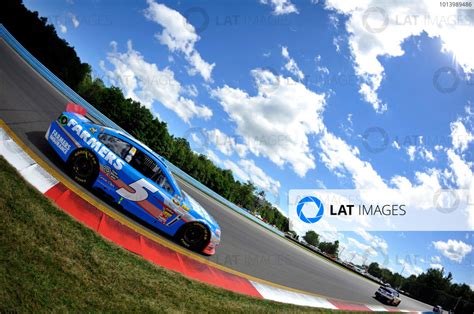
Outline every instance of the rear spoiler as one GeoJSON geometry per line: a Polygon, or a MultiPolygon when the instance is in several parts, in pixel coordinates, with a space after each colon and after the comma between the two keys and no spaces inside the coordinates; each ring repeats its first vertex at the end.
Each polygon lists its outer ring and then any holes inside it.
{"type": "Polygon", "coordinates": [[[66,104],[66,110],[64,111],[74,113],[81,115],[90,120],[90,122],[94,124],[100,125],[102,126],[103,124],[94,117],[91,115],[87,115],[87,109],[86,109],[80,105],[70,102],[66,104]]]}
{"type": "Polygon", "coordinates": [[[81,115],[86,116],[87,112],[87,110],[83,107],[77,104],[70,102],[66,104],[66,110],[64,111],[69,112],[76,113],[81,115]]]}

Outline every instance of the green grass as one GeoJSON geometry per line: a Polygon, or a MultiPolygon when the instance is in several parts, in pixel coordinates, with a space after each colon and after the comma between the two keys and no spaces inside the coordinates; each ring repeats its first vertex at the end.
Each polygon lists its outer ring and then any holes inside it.
{"type": "Polygon", "coordinates": [[[218,312],[226,311],[247,312],[273,312],[277,311],[292,312],[328,312],[312,308],[295,306],[257,299],[230,292],[188,279],[179,274],[154,265],[104,239],[60,210],[22,179],[16,171],[0,156],[0,257],[0,311],[37,312],[89,311],[114,312],[218,312]]]}

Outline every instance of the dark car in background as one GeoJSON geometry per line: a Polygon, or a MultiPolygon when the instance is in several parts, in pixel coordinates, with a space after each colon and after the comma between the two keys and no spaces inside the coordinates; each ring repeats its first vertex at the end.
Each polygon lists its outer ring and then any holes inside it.
{"type": "Polygon", "coordinates": [[[399,295],[398,291],[397,291],[389,285],[381,285],[375,293],[375,298],[380,301],[390,305],[397,306],[401,303],[400,295],[399,295]]]}

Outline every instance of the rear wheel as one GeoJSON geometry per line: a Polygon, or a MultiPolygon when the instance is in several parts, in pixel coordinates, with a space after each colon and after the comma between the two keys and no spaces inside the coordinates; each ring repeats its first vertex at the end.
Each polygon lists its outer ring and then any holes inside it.
{"type": "Polygon", "coordinates": [[[68,166],[70,173],[74,180],[81,184],[85,186],[92,186],[96,179],[99,173],[99,161],[94,153],[86,149],[79,149],[72,152],[68,160],[68,166]]]}
{"type": "Polygon", "coordinates": [[[208,244],[210,240],[210,232],[208,228],[201,223],[197,222],[192,222],[186,224],[182,226],[177,235],[179,242],[184,246],[192,250],[197,251],[202,251],[208,244]]]}

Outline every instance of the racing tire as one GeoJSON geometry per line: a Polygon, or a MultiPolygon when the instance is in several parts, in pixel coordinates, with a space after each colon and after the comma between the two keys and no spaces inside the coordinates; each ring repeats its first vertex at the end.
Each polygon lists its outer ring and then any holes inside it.
{"type": "Polygon", "coordinates": [[[85,149],[77,149],[71,153],[67,163],[68,169],[72,178],[77,182],[84,186],[89,187],[93,185],[99,174],[99,162],[95,154],[89,150],[85,149]]]}
{"type": "Polygon", "coordinates": [[[191,222],[186,224],[181,227],[177,234],[177,238],[179,242],[185,247],[189,249],[194,251],[201,252],[208,244],[211,238],[211,234],[209,230],[206,226],[201,223],[197,222],[191,222]]]}

